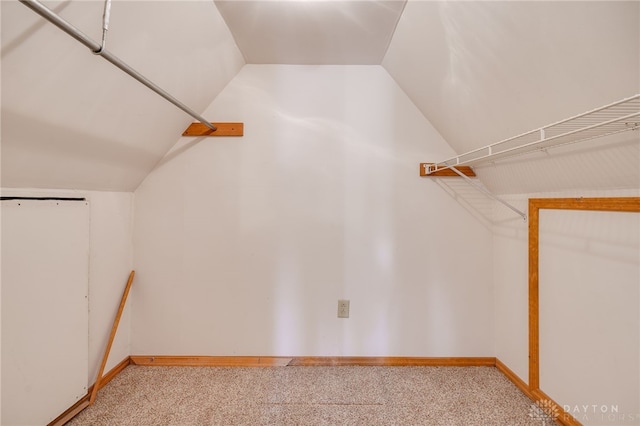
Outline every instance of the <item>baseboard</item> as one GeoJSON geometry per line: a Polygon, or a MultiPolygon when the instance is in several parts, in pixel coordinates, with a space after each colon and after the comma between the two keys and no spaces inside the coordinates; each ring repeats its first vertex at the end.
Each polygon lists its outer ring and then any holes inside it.
{"type": "Polygon", "coordinates": [[[555,419],[563,425],[566,426],[579,426],[581,425],[572,415],[568,413],[558,404],[541,390],[531,390],[527,384],[516,374],[497,358],[496,359],[495,366],[500,371],[533,402],[541,401],[545,401],[545,405],[550,405],[554,407],[554,412],[558,414],[555,419]]]}
{"type": "MultiPolygon", "coordinates": [[[[131,361],[130,357],[127,357],[105,374],[100,381],[100,384],[98,390],[102,389],[106,385],[128,366],[131,365],[131,361]]],[[[87,390],[90,395],[93,389],[93,385],[87,390]]]]}
{"type": "MultiPolygon", "coordinates": [[[[47,425],[50,426],[62,426],[78,414],[89,405],[89,401],[91,393],[95,384],[89,387],[86,395],[55,419],[47,425]]],[[[109,383],[114,378],[129,365],[131,364],[130,357],[126,357],[126,358],[105,374],[100,382],[98,390],[99,390],[109,383]]]]}
{"type": "MultiPolygon", "coordinates": [[[[241,356],[160,356],[138,355],[128,357],[122,361],[108,372],[101,380],[99,390],[107,384],[129,365],[148,366],[197,366],[220,367],[275,367],[298,366],[457,366],[484,366],[495,367],[532,401],[548,401],[553,404],[559,413],[556,419],[565,426],[577,426],[581,424],[541,390],[530,390],[528,385],[516,374],[497,358],[493,357],[309,357],[263,357],[241,356]]],[[[86,395],[47,426],[62,426],[89,405],[89,398],[94,386],[90,386],[86,395]]]]}
{"type": "Polygon", "coordinates": [[[287,366],[291,361],[292,357],[264,357],[242,356],[171,356],[138,355],[130,357],[132,364],[140,366],[190,366],[213,367],[266,367],[287,366]]]}
{"type": "Polygon", "coordinates": [[[491,357],[294,357],[288,365],[291,366],[495,366],[495,358],[491,357]]]}
{"type": "Polygon", "coordinates": [[[530,391],[529,386],[516,374],[510,369],[502,362],[498,359],[496,359],[496,368],[500,371],[520,390],[530,399],[533,401],[537,400],[530,391]]]}
{"type": "Polygon", "coordinates": [[[578,421],[570,414],[566,412],[563,408],[541,390],[537,389],[531,391],[533,394],[536,401],[548,401],[548,404],[551,404],[555,407],[554,410],[557,414],[556,420],[565,426],[582,426],[582,424],[578,421]]]}
{"type": "Polygon", "coordinates": [[[442,357],[430,358],[408,357],[277,357],[213,356],[166,356],[139,355],[130,357],[132,364],[144,366],[183,366],[240,367],[272,367],[295,366],[495,366],[496,359],[492,357],[442,357]]]}
{"type": "Polygon", "coordinates": [[[75,404],[47,425],[50,426],[61,426],[65,424],[87,407],[90,405],[89,400],[91,394],[88,394],[85,396],[75,404]]]}

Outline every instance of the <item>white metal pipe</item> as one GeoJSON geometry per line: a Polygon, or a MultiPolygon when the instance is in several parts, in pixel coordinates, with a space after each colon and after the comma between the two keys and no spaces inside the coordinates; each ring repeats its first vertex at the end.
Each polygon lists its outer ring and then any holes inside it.
{"type": "Polygon", "coordinates": [[[151,81],[125,63],[117,57],[106,50],[101,49],[101,46],[85,34],[68,22],[56,14],[37,0],[19,0],[24,4],[43,17],[89,48],[92,52],[97,54],[146,86],[188,114],[202,123],[213,131],[218,129],[207,120],[151,81]]]}
{"type": "Polygon", "coordinates": [[[103,17],[102,36],[102,40],[101,45],[99,50],[92,53],[100,54],[105,50],[106,46],[106,40],[108,29],[110,17],[111,4],[111,0],[105,0],[105,3],[103,17]]]}

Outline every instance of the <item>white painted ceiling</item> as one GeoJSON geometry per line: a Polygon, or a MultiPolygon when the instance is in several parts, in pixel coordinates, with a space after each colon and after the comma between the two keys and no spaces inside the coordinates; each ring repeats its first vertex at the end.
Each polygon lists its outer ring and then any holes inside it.
{"type": "Polygon", "coordinates": [[[380,64],[386,52],[405,4],[405,0],[369,1],[252,1],[217,0],[215,2],[231,31],[247,63],[256,64],[311,64],[315,65],[366,64],[380,64]]]}
{"type": "MultiPolygon", "coordinates": [[[[338,0],[297,1],[293,0],[245,1],[241,0],[145,1],[113,0],[108,49],[196,111],[202,111],[245,64],[381,64],[433,125],[459,154],[600,106],[640,92],[640,1],[410,1],[338,0]]],[[[192,119],[100,58],[15,0],[0,1],[2,80],[2,186],[133,191],[171,147],[192,119]]],[[[553,173],[565,173],[563,165],[537,159],[524,166],[512,161],[499,170],[481,166],[477,172],[488,187],[502,193],[575,188],[577,183],[552,178],[553,173]],[[515,170],[526,171],[526,182],[512,177],[515,170]],[[536,179],[542,169],[548,179],[536,179]],[[536,187],[529,182],[547,182],[536,187]]],[[[640,147],[638,132],[632,132],[614,146],[599,144],[583,148],[572,160],[571,169],[585,169],[600,157],[626,165],[631,172],[592,171],[590,182],[606,187],[640,187],[640,165],[633,167],[640,147]]],[[[70,0],[44,2],[95,40],[99,40],[103,1],[70,0]]],[[[243,121],[219,111],[211,121],[243,121]]],[[[416,162],[443,160],[420,158],[416,162]]]]}

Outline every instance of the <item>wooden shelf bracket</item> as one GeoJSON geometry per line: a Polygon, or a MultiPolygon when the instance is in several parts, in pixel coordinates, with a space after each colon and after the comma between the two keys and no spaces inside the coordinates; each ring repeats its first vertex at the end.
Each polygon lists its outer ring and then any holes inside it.
{"type": "MultiPolygon", "coordinates": [[[[420,176],[443,177],[458,177],[459,175],[444,165],[440,164],[432,163],[420,163],[420,176]]],[[[456,168],[461,172],[466,176],[471,177],[476,177],[476,174],[470,166],[461,166],[456,168]]]]}
{"type": "Polygon", "coordinates": [[[210,137],[223,136],[243,136],[244,123],[240,122],[216,123],[210,123],[217,128],[215,131],[201,123],[195,122],[190,124],[186,130],[182,134],[182,136],[206,136],[210,137]]]}

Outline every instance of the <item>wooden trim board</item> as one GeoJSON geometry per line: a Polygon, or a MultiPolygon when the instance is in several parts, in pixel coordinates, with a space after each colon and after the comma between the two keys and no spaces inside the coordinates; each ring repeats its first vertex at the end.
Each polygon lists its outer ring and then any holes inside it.
{"type": "Polygon", "coordinates": [[[635,212],[640,212],[640,197],[611,197],[609,198],[531,198],[529,201],[530,205],[537,209],[550,209],[573,210],[604,211],[635,212]]]}
{"type": "MultiPolygon", "coordinates": [[[[98,390],[102,389],[105,386],[111,381],[119,374],[128,366],[132,364],[129,356],[128,358],[123,359],[120,363],[115,366],[108,372],[103,376],[100,382],[98,390]]],[[[88,390],[88,394],[93,390],[93,385],[88,390]]]]}
{"type": "Polygon", "coordinates": [[[529,200],[528,218],[529,222],[528,244],[529,248],[529,391],[537,400],[548,400],[558,408],[559,415],[558,420],[565,425],[579,425],[580,423],[567,413],[540,389],[539,313],[539,224],[540,218],[539,213],[540,209],[603,211],[632,212],[640,212],[640,197],[615,197],[611,198],[533,198],[529,200]]]}
{"type": "Polygon", "coordinates": [[[520,390],[530,399],[534,402],[535,399],[532,393],[530,392],[529,387],[521,378],[510,369],[502,362],[498,359],[496,359],[496,368],[504,375],[520,390]]]}
{"type": "Polygon", "coordinates": [[[624,197],[620,198],[535,198],[529,199],[529,209],[528,213],[529,225],[528,239],[529,243],[529,386],[532,391],[539,389],[539,213],[540,209],[603,211],[640,212],[640,197],[624,197]]]}
{"type": "Polygon", "coordinates": [[[194,122],[189,125],[182,134],[182,136],[206,136],[210,137],[223,136],[243,136],[244,123],[240,122],[226,123],[210,123],[216,126],[217,130],[213,131],[202,123],[198,122],[194,122]]]}
{"type": "MultiPolygon", "coordinates": [[[[435,163],[420,163],[420,176],[427,177],[461,177],[451,169],[446,169],[437,171],[427,174],[426,171],[426,167],[433,165],[435,163]]],[[[455,168],[466,176],[471,177],[476,177],[476,174],[470,166],[459,166],[455,168]]]]}
{"type": "Polygon", "coordinates": [[[211,356],[159,356],[148,355],[144,356],[130,356],[133,365],[156,366],[181,366],[242,367],[273,367],[296,366],[495,366],[495,357],[461,357],[453,358],[449,357],[435,358],[403,357],[255,357],[211,356]]]}
{"type": "Polygon", "coordinates": [[[169,356],[138,355],[130,357],[132,364],[143,366],[191,366],[214,367],[270,367],[287,366],[292,358],[288,357],[268,357],[246,356],[169,356]]]}
{"type": "Polygon", "coordinates": [[[551,404],[557,414],[556,420],[566,426],[576,426],[580,425],[571,414],[565,412],[562,407],[541,391],[533,392],[530,390],[528,385],[516,374],[497,358],[496,361],[496,368],[503,373],[506,377],[533,402],[540,401],[545,401],[547,406],[551,404]]]}
{"type": "Polygon", "coordinates": [[[529,223],[528,246],[529,287],[528,292],[529,326],[529,389],[539,389],[539,283],[539,269],[538,265],[539,259],[539,234],[538,230],[539,218],[539,209],[530,199],[529,204],[528,217],[529,223]]]}
{"type": "Polygon", "coordinates": [[[430,357],[426,358],[416,357],[294,357],[288,365],[291,366],[495,366],[495,358],[491,357],[430,357]]]}
{"type": "MultiPolygon", "coordinates": [[[[88,388],[87,394],[72,406],[47,425],[50,426],[62,426],[78,414],[84,409],[90,405],[89,401],[95,384],[88,388]]],[[[114,367],[105,375],[102,378],[98,385],[98,390],[104,387],[129,365],[131,364],[130,357],[127,357],[114,367]]]]}
{"type": "Polygon", "coordinates": [[[97,393],[100,388],[100,381],[102,380],[104,369],[108,360],[109,355],[118,327],[127,299],[136,272],[132,270],[129,275],[127,283],[113,324],[107,346],[105,350],[95,382],[93,389],[90,393],[89,403],[93,404],[97,395],[97,393]]]}
{"type": "Polygon", "coordinates": [[[554,411],[558,415],[554,418],[563,425],[566,426],[581,426],[582,424],[578,421],[570,414],[565,411],[560,405],[543,392],[538,389],[532,391],[533,396],[535,401],[542,401],[546,402],[547,406],[552,405],[554,411]]]}

